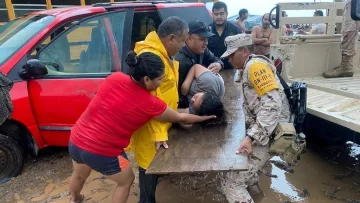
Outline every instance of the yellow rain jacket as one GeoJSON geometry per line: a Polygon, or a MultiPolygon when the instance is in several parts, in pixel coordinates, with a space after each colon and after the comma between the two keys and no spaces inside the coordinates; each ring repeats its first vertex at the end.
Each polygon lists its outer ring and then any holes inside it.
{"type": "MultiPolygon", "coordinates": [[[[159,56],[162,60],[165,66],[165,73],[163,81],[158,89],[151,93],[161,99],[170,107],[175,110],[177,109],[179,99],[178,96],[178,76],[179,62],[174,60],[170,59],[166,50],[156,32],[154,31],[149,33],[144,41],[137,42],[134,50],[138,55],[145,52],[150,52],[159,56]]],[[[132,136],[131,141],[127,149],[134,152],[136,161],[140,167],[146,169],[148,168],[156,153],[155,145],[155,141],[164,141],[168,140],[168,131],[171,126],[171,123],[160,122],[155,120],[151,120],[135,132],[132,136]]]]}

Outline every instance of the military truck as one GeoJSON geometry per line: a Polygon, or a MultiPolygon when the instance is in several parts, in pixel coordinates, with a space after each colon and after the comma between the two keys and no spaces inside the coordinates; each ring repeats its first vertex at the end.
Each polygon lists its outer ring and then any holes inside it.
{"type": "MultiPolygon", "coordinates": [[[[341,59],[340,47],[342,14],[345,2],[333,2],[331,3],[279,3],[276,7],[271,10],[271,15],[275,14],[275,18],[272,22],[273,26],[280,29],[276,29],[276,42],[271,45],[270,57],[276,66],[278,71],[286,82],[302,81],[307,83],[308,88],[307,93],[307,118],[304,126],[307,132],[307,136],[314,135],[326,142],[342,142],[351,141],[360,144],[360,79],[359,62],[360,56],[358,50],[354,60],[354,69],[355,73],[353,77],[327,79],[322,77],[322,73],[335,67],[340,65],[341,59]],[[326,33],[322,35],[307,35],[281,36],[283,26],[287,24],[316,24],[318,23],[325,23],[327,28],[326,33]],[[291,10],[321,10],[325,11],[324,16],[310,17],[281,17],[282,11],[289,11],[291,10]]],[[[360,46],[357,44],[357,51],[360,46]]]]}

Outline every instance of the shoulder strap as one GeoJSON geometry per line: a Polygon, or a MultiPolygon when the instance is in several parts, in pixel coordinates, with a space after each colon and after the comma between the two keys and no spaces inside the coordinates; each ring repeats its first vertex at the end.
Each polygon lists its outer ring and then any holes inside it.
{"type": "Polygon", "coordinates": [[[278,79],[279,77],[280,82],[284,89],[284,91],[286,95],[288,100],[290,101],[291,97],[291,90],[289,86],[277,71],[276,72],[278,79]]]}

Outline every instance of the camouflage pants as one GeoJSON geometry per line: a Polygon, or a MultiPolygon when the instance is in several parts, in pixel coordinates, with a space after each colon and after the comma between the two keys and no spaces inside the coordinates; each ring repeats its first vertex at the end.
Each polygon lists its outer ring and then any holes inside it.
{"type": "Polygon", "coordinates": [[[221,183],[220,190],[226,197],[229,203],[254,203],[254,202],[247,189],[248,186],[256,185],[259,181],[259,175],[262,171],[262,169],[265,164],[271,157],[269,153],[269,147],[265,146],[253,146],[253,154],[256,158],[256,159],[252,158],[248,159],[249,166],[249,170],[245,172],[233,172],[235,171],[228,172],[224,172],[219,174],[221,183]]]}
{"type": "Polygon", "coordinates": [[[341,42],[340,46],[342,55],[353,56],[357,55],[356,54],[356,49],[355,51],[356,44],[358,40],[358,31],[360,27],[360,21],[354,21],[351,17],[351,0],[346,0],[346,2],[343,13],[343,20],[341,34],[342,34],[341,38],[341,42]]]}

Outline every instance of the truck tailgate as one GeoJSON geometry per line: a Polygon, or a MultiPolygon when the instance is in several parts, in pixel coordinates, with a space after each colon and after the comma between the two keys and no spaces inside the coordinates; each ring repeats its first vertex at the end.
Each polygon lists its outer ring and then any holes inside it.
{"type": "Polygon", "coordinates": [[[160,149],[157,153],[147,171],[148,174],[160,174],[183,173],[214,171],[227,171],[231,170],[240,171],[248,170],[247,158],[244,154],[236,155],[236,151],[245,136],[245,122],[242,107],[242,103],[240,91],[240,84],[234,82],[235,71],[231,70],[226,70],[221,73],[225,83],[225,92],[224,104],[228,112],[228,120],[227,124],[223,125],[208,127],[201,127],[196,125],[189,129],[181,129],[173,126],[169,133],[168,150],[160,149]]]}
{"type": "Polygon", "coordinates": [[[322,77],[302,78],[296,78],[291,81],[302,81],[306,82],[308,86],[307,111],[311,114],[340,125],[348,128],[357,132],[360,132],[360,74],[356,74],[351,78],[341,78],[327,79],[322,77]]]}

